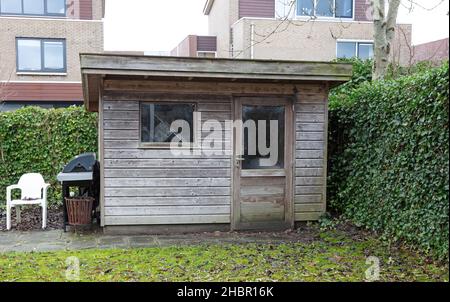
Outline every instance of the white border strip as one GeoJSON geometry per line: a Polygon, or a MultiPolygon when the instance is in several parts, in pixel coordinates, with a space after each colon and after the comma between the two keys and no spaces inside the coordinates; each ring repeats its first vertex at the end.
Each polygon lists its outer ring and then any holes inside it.
{"type": "Polygon", "coordinates": [[[5,84],[14,83],[14,84],[21,83],[28,84],[32,83],[51,84],[80,84],[83,82],[79,81],[22,81],[18,80],[10,81],[1,80],[0,83],[7,83],[5,84]]]}

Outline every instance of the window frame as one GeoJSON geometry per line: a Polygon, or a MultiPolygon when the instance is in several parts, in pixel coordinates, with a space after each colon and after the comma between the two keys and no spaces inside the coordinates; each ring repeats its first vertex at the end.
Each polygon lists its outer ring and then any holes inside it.
{"type": "Polygon", "coordinates": [[[159,101],[155,102],[156,101],[145,100],[147,101],[139,101],[138,132],[139,130],[139,148],[144,149],[171,149],[171,142],[142,142],[142,109],[144,104],[165,105],[193,105],[193,118],[192,116],[193,123],[192,128],[193,135],[192,142],[184,143],[183,146],[176,146],[176,149],[192,149],[198,147],[198,138],[200,129],[197,121],[195,112],[197,112],[198,106],[198,102],[190,101],[175,102],[171,101],[163,102],[159,101]]]}
{"type": "Polygon", "coordinates": [[[67,54],[66,39],[62,38],[47,38],[25,37],[16,37],[15,41],[16,47],[16,73],[29,73],[31,74],[38,73],[59,74],[63,74],[67,73],[67,54]],[[40,48],[41,70],[34,70],[20,69],[19,64],[19,40],[36,40],[40,41],[40,48]],[[63,69],[51,69],[45,67],[45,58],[44,43],[46,42],[62,42],[63,46],[63,65],[64,65],[63,69]]]}
{"type": "Polygon", "coordinates": [[[298,12],[298,6],[299,0],[295,0],[295,17],[299,19],[306,19],[313,18],[319,20],[334,20],[338,19],[350,20],[354,20],[355,14],[355,4],[356,0],[351,0],[352,2],[352,13],[351,17],[343,17],[341,16],[337,17],[336,14],[336,0],[333,0],[333,16],[317,16],[316,11],[316,3],[320,0],[310,0],[314,2],[313,5],[313,15],[299,15],[298,12]]]}
{"type": "Polygon", "coordinates": [[[44,2],[44,13],[42,14],[35,14],[25,13],[24,10],[24,0],[17,0],[20,1],[21,9],[21,13],[3,13],[1,9],[1,0],[0,3],[0,16],[19,16],[40,17],[66,17],[67,15],[67,0],[64,0],[65,3],[64,8],[64,13],[48,13],[48,6],[47,4],[48,0],[43,0],[44,2]]]}
{"type": "MultiPolygon", "coordinates": [[[[357,42],[357,58],[362,59],[359,55],[360,51],[360,46],[363,45],[372,45],[372,52],[374,52],[374,42],[357,42]]],[[[372,58],[368,58],[371,59],[374,57],[372,55],[372,58]]]]}
{"type": "Polygon", "coordinates": [[[359,58],[359,47],[361,44],[366,45],[372,45],[373,48],[374,46],[374,41],[372,40],[337,40],[336,43],[336,58],[339,59],[337,51],[338,51],[338,46],[337,48],[338,43],[354,43],[355,45],[355,56],[351,57],[354,58],[359,58]]]}
{"type": "MultiPolygon", "coordinates": [[[[198,58],[199,56],[198,57],[199,53],[201,53],[214,54],[214,58],[217,58],[217,52],[215,51],[197,51],[196,55],[197,55],[198,58]]],[[[201,58],[207,58],[211,59],[210,57],[199,57],[201,58]]]]}

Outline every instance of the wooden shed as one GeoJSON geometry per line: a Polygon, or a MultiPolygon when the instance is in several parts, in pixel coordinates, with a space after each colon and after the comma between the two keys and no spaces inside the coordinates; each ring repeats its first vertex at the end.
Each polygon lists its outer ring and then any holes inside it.
{"type": "Polygon", "coordinates": [[[86,110],[99,113],[99,158],[101,169],[101,225],[108,231],[144,232],[260,229],[267,230],[293,228],[300,221],[316,220],[326,211],[327,138],[327,101],[330,88],[351,79],[352,65],[342,63],[163,57],[102,54],[81,54],[81,68],[86,110]],[[257,140],[250,143],[250,127],[246,128],[248,119],[261,121],[256,123],[257,140]],[[267,153],[268,144],[260,144],[263,138],[272,139],[272,134],[276,141],[269,150],[278,154],[274,162],[267,153]],[[183,120],[190,130],[181,134],[182,128],[171,126],[173,122],[183,120]],[[215,152],[219,144],[223,152],[215,152]],[[174,137],[178,137],[179,143],[173,143],[174,137]],[[207,152],[210,145],[214,152],[207,152]]]}

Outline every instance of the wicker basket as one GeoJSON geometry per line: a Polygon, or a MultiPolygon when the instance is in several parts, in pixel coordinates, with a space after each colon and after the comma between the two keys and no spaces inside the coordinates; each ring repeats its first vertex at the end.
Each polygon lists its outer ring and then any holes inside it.
{"type": "Polygon", "coordinates": [[[77,197],[73,198],[65,198],[69,225],[86,225],[92,223],[92,211],[94,199],[93,197],[77,197]]]}

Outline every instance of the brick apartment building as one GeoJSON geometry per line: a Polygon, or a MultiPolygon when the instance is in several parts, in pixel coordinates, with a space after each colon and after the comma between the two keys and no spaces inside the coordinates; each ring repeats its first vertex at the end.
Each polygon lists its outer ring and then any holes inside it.
{"type": "MultiPolygon", "coordinates": [[[[197,41],[208,39],[216,45],[215,49],[208,48],[209,55],[228,58],[303,60],[310,61],[328,61],[341,57],[350,57],[371,58],[373,54],[373,26],[370,0],[206,0],[204,14],[208,16],[209,37],[197,36],[189,36],[175,48],[171,54],[185,56],[196,56],[205,54],[199,45],[205,45],[197,41]]],[[[392,60],[402,64],[407,64],[411,57],[411,25],[398,23],[392,51],[392,60]]]]}
{"type": "Polygon", "coordinates": [[[103,30],[104,0],[0,0],[0,111],[12,110],[27,105],[36,105],[48,108],[57,107],[63,107],[75,104],[82,104],[83,98],[82,93],[79,60],[79,52],[103,52],[103,30]]]}

